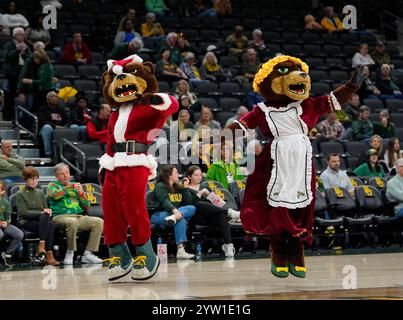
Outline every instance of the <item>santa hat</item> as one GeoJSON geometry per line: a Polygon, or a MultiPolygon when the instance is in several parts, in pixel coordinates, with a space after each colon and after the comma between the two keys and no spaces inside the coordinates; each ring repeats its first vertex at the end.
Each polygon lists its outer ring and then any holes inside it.
{"type": "Polygon", "coordinates": [[[107,63],[108,69],[112,68],[112,70],[115,74],[119,74],[123,73],[123,67],[127,64],[131,62],[143,63],[143,59],[137,55],[134,54],[122,60],[108,60],[107,63]]]}

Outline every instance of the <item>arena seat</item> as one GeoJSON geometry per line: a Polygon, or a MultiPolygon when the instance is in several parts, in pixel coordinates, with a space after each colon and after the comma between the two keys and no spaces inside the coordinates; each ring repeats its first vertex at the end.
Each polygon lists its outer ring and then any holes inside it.
{"type": "Polygon", "coordinates": [[[87,197],[87,198],[91,204],[91,206],[88,211],[88,215],[91,216],[100,217],[98,218],[103,218],[102,198],[101,194],[97,192],[85,192],[85,194],[87,197]]]}

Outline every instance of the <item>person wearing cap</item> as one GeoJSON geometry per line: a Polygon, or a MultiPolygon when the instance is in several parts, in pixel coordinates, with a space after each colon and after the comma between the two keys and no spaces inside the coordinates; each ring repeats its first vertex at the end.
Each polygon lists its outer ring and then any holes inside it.
{"type": "Polygon", "coordinates": [[[376,45],[375,49],[371,54],[371,56],[377,67],[378,66],[379,67],[383,65],[383,64],[387,64],[391,66],[392,70],[393,68],[393,66],[391,62],[391,58],[389,54],[385,51],[385,46],[383,42],[382,41],[378,41],[376,45]]]}
{"type": "Polygon", "coordinates": [[[370,114],[370,110],[368,106],[364,105],[360,107],[359,112],[359,118],[355,121],[353,122],[351,127],[353,131],[353,140],[368,143],[371,137],[374,133],[374,127],[372,122],[369,118],[370,114]]]}
{"type": "Polygon", "coordinates": [[[391,74],[391,67],[387,64],[383,64],[380,69],[380,71],[377,75],[376,84],[377,88],[380,90],[381,94],[379,98],[383,100],[394,99],[403,99],[403,95],[396,80],[391,74]]]}
{"type": "Polygon", "coordinates": [[[389,200],[393,202],[397,202],[397,204],[394,209],[395,209],[395,215],[399,217],[403,217],[403,158],[401,158],[396,161],[396,175],[391,179],[387,183],[386,192],[386,196],[389,200]]]}
{"type": "Polygon", "coordinates": [[[385,177],[386,175],[383,168],[379,163],[378,152],[374,149],[369,149],[367,152],[367,160],[366,162],[362,164],[353,171],[357,176],[362,177],[385,177]]]}
{"type": "Polygon", "coordinates": [[[185,73],[188,78],[189,83],[197,82],[202,81],[201,75],[199,70],[195,65],[195,56],[193,53],[189,52],[184,58],[184,62],[180,64],[180,67],[184,73],[185,73]]]}

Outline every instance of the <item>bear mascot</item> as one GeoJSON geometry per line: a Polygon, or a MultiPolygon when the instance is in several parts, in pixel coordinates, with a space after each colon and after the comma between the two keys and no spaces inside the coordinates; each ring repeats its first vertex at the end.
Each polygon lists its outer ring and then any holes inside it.
{"type": "Polygon", "coordinates": [[[100,159],[100,179],[102,183],[102,204],[104,215],[104,241],[108,246],[110,255],[108,273],[108,281],[115,281],[131,273],[131,279],[136,280],[147,280],[155,275],[159,266],[159,260],[153,249],[150,238],[151,232],[151,226],[149,217],[146,207],[146,186],[148,180],[156,177],[157,163],[153,156],[148,153],[149,146],[155,139],[169,116],[178,110],[178,103],[175,98],[163,93],[158,93],[158,85],[154,72],[154,65],[150,62],[144,62],[138,55],[132,55],[123,60],[116,61],[108,60],[108,68],[102,76],[104,100],[118,110],[111,112],[109,121],[106,152],[100,159]],[[131,242],[136,247],[136,256],[133,260],[127,244],[127,237],[128,227],[130,227],[131,242]]]}
{"type": "Polygon", "coordinates": [[[304,260],[304,243],[313,244],[312,228],[315,200],[315,181],[311,145],[307,134],[316,124],[320,116],[335,110],[340,110],[341,106],[349,100],[354,92],[359,89],[362,81],[362,69],[355,71],[351,79],[327,95],[311,98],[310,93],[311,85],[308,66],[298,58],[287,56],[278,56],[261,65],[254,78],[253,89],[264,97],[264,101],[254,106],[253,110],[226,128],[233,131],[242,129],[246,133],[251,129],[259,127],[262,133],[270,142],[255,159],[255,169],[248,177],[243,202],[241,208],[241,220],[245,231],[250,234],[261,235],[269,235],[271,248],[271,271],[274,276],[284,278],[290,274],[303,279],[307,274],[304,260]]]}

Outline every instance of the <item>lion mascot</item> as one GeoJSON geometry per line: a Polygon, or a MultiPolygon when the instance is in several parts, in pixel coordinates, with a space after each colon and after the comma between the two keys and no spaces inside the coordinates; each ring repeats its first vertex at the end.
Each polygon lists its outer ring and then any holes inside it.
{"type": "Polygon", "coordinates": [[[298,58],[287,56],[279,56],[268,61],[261,66],[254,78],[253,89],[264,97],[264,102],[259,103],[238,121],[228,127],[233,131],[241,128],[244,132],[259,127],[262,133],[270,142],[256,158],[254,172],[248,176],[243,202],[241,208],[241,220],[245,231],[251,234],[270,235],[271,253],[271,271],[274,276],[284,278],[290,274],[303,279],[307,274],[304,260],[304,242],[311,244],[313,239],[312,228],[315,200],[315,181],[311,145],[307,134],[316,124],[320,116],[335,110],[340,110],[342,105],[347,102],[355,91],[359,89],[362,81],[362,70],[355,71],[352,79],[329,94],[314,98],[310,97],[311,85],[308,66],[298,58]]]}
{"type": "Polygon", "coordinates": [[[102,192],[102,204],[104,215],[104,241],[108,246],[110,255],[108,273],[108,281],[115,281],[131,273],[131,279],[136,280],[147,280],[155,275],[159,266],[159,260],[153,249],[150,238],[151,226],[145,202],[147,181],[155,177],[157,164],[153,156],[148,153],[149,146],[155,139],[169,116],[178,110],[178,103],[175,98],[163,93],[158,93],[158,86],[154,71],[154,65],[150,62],[144,62],[138,55],[132,55],[123,60],[107,62],[108,69],[103,75],[103,94],[106,102],[118,109],[111,114],[109,121],[106,152],[100,159],[100,179],[103,185],[102,192]],[[131,241],[137,250],[134,260],[126,243],[128,228],[130,226],[131,241]]]}

